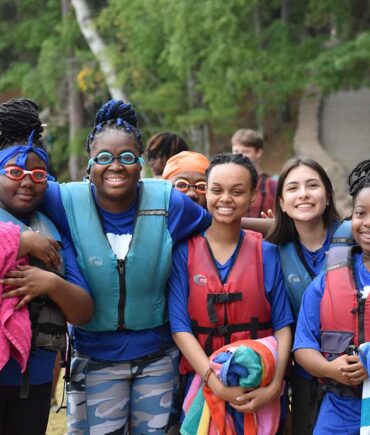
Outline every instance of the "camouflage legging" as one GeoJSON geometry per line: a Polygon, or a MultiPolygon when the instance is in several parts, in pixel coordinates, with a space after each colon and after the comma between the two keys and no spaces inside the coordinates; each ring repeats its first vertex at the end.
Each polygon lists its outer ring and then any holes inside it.
{"type": "Polygon", "coordinates": [[[170,414],[173,397],[173,393],[176,388],[178,379],[178,351],[172,349],[159,358],[133,361],[122,363],[115,363],[92,360],[87,357],[77,356],[73,358],[71,370],[71,381],[67,387],[68,397],[67,407],[68,435],[110,435],[128,434],[132,435],[151,434],[164,434],[170,414]]]}

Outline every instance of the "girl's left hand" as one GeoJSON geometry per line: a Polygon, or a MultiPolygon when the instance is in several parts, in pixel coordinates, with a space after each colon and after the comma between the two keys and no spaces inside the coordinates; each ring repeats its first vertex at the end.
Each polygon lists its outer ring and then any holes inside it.
{"type": "Polygon", "coordinates": [[[238,400],[242,401],[247,400],[249,401],[242,405],[235,405],[231,403],[229,404],[237,411],[243,413],[247,412],[252,413],[256,412],[259,409],[279,397],[281,385],[271,384],[266,387],[261,387],[247,393],[239,397],[238,400]]]}
{"type": "Polygon", "coordinates": [[[1,295],[3,299],[14,297],[21,297],[21,299],[14,309],[19,309],[28,303],[28,302],[37,297],[48,294],[53,290],[56,275],[51,272],[46,271],[36,267],[28,266],[18,266],[16,271],[11,271],[6,274],[4,279],[0,280],[0,284],[10,286],[15,288],[1,295]]]}
{"type": "Polygon", "coordinates": [[[368,374],[366,370],[362,364],[360,359],[358,355],[347,355],[346,358],[348,365],[342,366],[339,367],[340,372],[349,380],[352,385],[358,385],[368,378],[368,374]]]}

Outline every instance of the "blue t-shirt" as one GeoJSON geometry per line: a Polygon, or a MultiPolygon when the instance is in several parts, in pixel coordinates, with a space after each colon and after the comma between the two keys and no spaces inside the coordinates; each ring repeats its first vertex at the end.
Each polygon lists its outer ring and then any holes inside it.
{"type": "MultiPolygon", "coordinates": [[[[303,298],[297,323],[293,351],[305,348],[314,349],[321,352],[320,329],[320,306],[325,287],[325,283],[326,277],[325,273],[321,273],[309,286],[306,290],[303,298]]],[[[338,433],[358,433],[360,425],[360,399],[342,398],[333,393],[329,392],[324,397],[328,396],[320,409],[320,417],[317,424],[320,425],[315,428],[317,433],[328,434],[334,430],[338,433]],[[354,425],[358,432],[351,432],[350,429],[354,425]],[[342,427],[347,431],[341,432],[337,432],[342,427]],[[345,415],[345,421],[343,421],[345,415]]],[[[367,295],[370,289],[370,273],[365,267],[363,263],[363,256],[359,253],[354,253],[354,269],[358,284],[363,293],[367,295]]]]}
{"type": "MultiPolygon", "coordinates": [[[[286,292],[283,275],[281,270],[279,254],[276,246],[263,240],[262,245],[263,268],[265,293],[271,307],[271,315],[272,329],[275,331],[280,329],[293,323],[293,318],[287,297],[286,292]]],[[[187,242],[183,242],[174,249],[173,258],[173,268],[169,282],[169,317],[172,333],[181,332],[187,332],[192,333],[191,321],[187,310],[189,293],[188,274],[188,246],[187,242]]],[[[233,262],[233,258],[236,254],[237,248],[232,257],[223,265],[217,262],[216,264],[222,280],[228,273],[233,262]]],[[[248,265],[248,258],[245,258],[245,264],[248,265]]]]}
{"type": "MultiPolygon", "coordinates": [[[[137,331],[120,331],[98,332],[83,331],[80,327],[75,328],[75,349],[82,354],[101,360],[117,362],[133,360],[157,353],[169,348],[173,344],[168,324],[156,328],[137,331]]],[[[188,237],[195,232],[203,230],[209,226],[211,219],[207,212],[179,191],[172,189],[170,197],[168,220],[168,229],[174,244],[188,237]]],[[[121,213],[110,213],[96,205],[101,219],[103,230],[107,237],[117,256],[124,255],[133,233],[138,202],[137,198],[129,209],[121,213]]],[[[58,183],[49,182],[49,188],[46,193],[42,206],[44,210],[58,227],[61,232],[65,234],[71,239],[71,234],[66,214],[64,210],[58,183]]]]}
{"type": "MultiPolygon", "coordinates": [[[[45,350],[40,348],[31,349],[31,355],[29,361],[29,367],[30,385],[42,384],[51,382],[53,378],[53,371],[55,363],[56,352],[45,350]]],[[[62,240],[65,263],[65,279],[85,289],[90,293],[87,285],[76,263],[76,255],[73,247],[67,238],[62,236],[62,240]]],[[[19,364],[12,358],[11,358],[0,372],[0,385],[22,385],[22,376],[19,364]]]]}

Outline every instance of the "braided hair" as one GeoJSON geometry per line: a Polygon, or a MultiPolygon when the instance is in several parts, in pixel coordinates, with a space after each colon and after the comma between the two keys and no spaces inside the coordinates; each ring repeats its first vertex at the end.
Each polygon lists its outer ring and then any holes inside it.
{"type": "Polygon", "coordinates": [[[161,132],[154,135],[148,140],[146,149],[147,153],[148,160],[154,159],[158,157],[165,157],[167,161],[171,157],[183,151],[188,151],[189,148],[185,140],[176,134],[171,132],[161,132]]]}
{"type": "Polygon", "coordinates": [[[250,159],[242,154],[222,153],[214,156],[210,159],[210,163],[206,171],[206,179],[208,180],[209,176],[211,172],[214,167],[222,164],[233,163],[244,167],[250,173],[251,179],[251,186],[252,190],[256,189],[258,177],[257,172],[253,164],[250,159]]]}
{"type": "Polygon", "coordinates": [[[96,115],[95,124],[88,137],[86,143],[86,151],[90,154],[92,145],[96,139],[108,130],[117,130],[122,131],[128,134],[132,134],[136,139],[140,155],[143,153],[143,147],[141,139],[141,133],[138,127],[138,121],[136,112],[133,108],[130,103],[126,103],[120,100],[114,100],[112,99],[104,104],[99,110],[96,115]]]}
{"type": "Polygon", "coordinates": [[[0,104],[0,150],[14,145],[26,143],[32,131],[34,131],[33,140],[33,144],[38,147],[42,147],[41,142],[41,136],[43,129],[39,115],[39,109],[36,103],[27,99],[12,99],[4,103],[0,104]]]}
{"type": "Polygon", "coordinates": [[[350,174],[348,179],[349,187],[349,193],[352,197],[354,201],[358,194],[362,189],[366,187],[370,187],[370,159],[361,162],[354,168],[350,174]]]}

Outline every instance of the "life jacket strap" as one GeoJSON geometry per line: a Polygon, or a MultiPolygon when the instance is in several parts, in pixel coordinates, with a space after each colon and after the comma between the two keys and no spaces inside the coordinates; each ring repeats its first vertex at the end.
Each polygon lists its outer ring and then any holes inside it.
{"type": "Polygon", "coordinates": [[[218,321],[217,314],[214,305],[217,304],[221,304],[237,302],[242,300],[242,293],[240,292],[238,293],[211,293],[207,294],[207,308],[209,320],[212,323],[217,323],[218,321]]]}
{"type": "Polygon", "coordinates": [[[270,321],[266,322],[259,322],[258,317],[252,317],[250,323],[230,324],[213,327],[206,327],[200,326],[194,321],[192,322],[193,326],[193,331],[196,336],[200,334],[207,334],[204,349],[207,356],[211,355],[212,351],[212,337],[224,337],[225,344],[229,344],[230,340],[231,334],[239,332],[251,331],[251,339],[258,339],[258,331],[262,330],[266,330],[270,329],[272,325],[270,321]]]}

